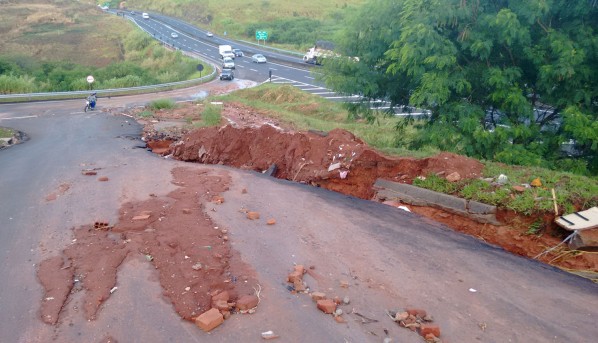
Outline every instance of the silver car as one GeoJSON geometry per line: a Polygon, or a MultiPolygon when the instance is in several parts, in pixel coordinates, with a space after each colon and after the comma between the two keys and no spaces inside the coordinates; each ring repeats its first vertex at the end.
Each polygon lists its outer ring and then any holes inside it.
{"type": "Polygon", "coordinates": [[[255,63],[266,63],[267,61],[266,57],[261,54],[256,54],[252,56],[252,62],[255,63]]]}

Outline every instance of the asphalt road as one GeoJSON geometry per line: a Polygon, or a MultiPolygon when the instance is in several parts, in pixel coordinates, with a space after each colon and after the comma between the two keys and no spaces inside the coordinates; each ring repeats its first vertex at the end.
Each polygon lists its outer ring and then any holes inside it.
{"type": "MultiPolygon", "coordinates": [[[[548,266],[510,254],[415,215],[386,206],[299,184],[269,178],[259,174],[215,166],[189,165],[193,168],[218,168],[227,170],[234,180],[230,190],[224,194],[226,202],[209,215],[222,227],[229,228],[232,243],[244,260],[255,268],[262,283],[264,299],[255,315],[234,317],[209,335],[181,321],[162,297],[155,275],[143,260],[133,259],[124,265],[118,277],[119,290],[105,302],[97,320],[87,323],[71,302],[67,304],[61,325],[55,328],[41,323],[38,311],[43,292],[35,277],[36,266],[42,259],[55,255],[72,240],[71,228],[101,220],[116,222],[118,209],[123,202],[147,199],[150,193],[162,196],[172,189],[170,169],[183,163],[162,159],[138,148],[140,127],[129,118],[100,111],[82,113],[82,101],[0,105],[0,125],[24,131],[30,137],[29,141],[0,151],[0,310],[0,342],[97,342],[109,335],[120,342],[259,342],[261,332],[272,330],[281,335],[280,342],[381,342],[386,334],[399,342],[421,342],[421,338],[408,330],[400,328],[384,314],[384,309],[411,306],[424,308],[435,317],[444,338],[451,342],[593,342],[597,336],[598,285],[548,266]],[[291,295],[284,286],[284,278],[294,263],[313,265],[318,276],[308,280],[312,288],[351,297],[351,305],[345,308],[348,323],[340,324],[318,312],[307,296],[291,295]],[[240,207],[248,207],[278,221],[273,227],[246,220],[239,212],[240,207]],[[98,168],[98,176],[109,176],[109,182],[98,182],[97,178],[81,175],[81,169],[98,168]],[[378,321],[365,324],[353,311],[378,321]],[[349,288],[339,288],[339,280],[350,280],[349,288]],[[247,188],[248,194],[242,195],[241,188],[247,188]]],[[[133,106],[144,102],[151,95],[99,100],[100,108],[133,106]]]]}

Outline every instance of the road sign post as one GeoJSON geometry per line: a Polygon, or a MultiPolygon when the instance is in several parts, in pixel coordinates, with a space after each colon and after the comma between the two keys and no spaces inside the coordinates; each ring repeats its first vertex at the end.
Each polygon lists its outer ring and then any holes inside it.
{"type": "Polygon", "coordinates": [[[262,40],[264,41],[264,46],[266,43],[267,38],[268,40],[268,32],[266,31],[256,31],[256,39],[258,42],[259,45],[259,41],[262,40]]]}
{"type": "Polygon", "coordinates": [[[95,80],[93,76],[91,75],[89,75],[86,79],[89,85],[89,89],[92,90],[93,88],[93,83],[95,80]]]}

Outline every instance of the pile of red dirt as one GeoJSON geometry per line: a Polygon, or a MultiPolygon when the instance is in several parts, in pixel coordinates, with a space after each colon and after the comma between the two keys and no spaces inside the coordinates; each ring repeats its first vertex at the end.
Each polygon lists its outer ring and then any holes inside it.
{"type": "Polygon", "coordinates": [[[446,175],[457,172],[461,178],[480,178],[483,166],[479,161],[451,153],[442,153],[436,156],[422,159],[410,158],[392,158],[384,156],[372,149],[348,131],[336,129],[328,133],[314,132],[285,132],[269,125],[264,125],[258,128],[234,128],[230,126],[203,128],[189,133],[172,147],[173,157],[180,160],[210,164],[222,164],[244,169],[263,171],[274,165],[276,166],[272,176],[279,178],[307,183],[346,194],[366,199],[370,199],[374,194],[373,185],[378,177],[410,184],[415,177],[432,173],[446,175]]]}
{"type": "Polygon", "coordinates": [[[45,260],[40,264],[37,274],[44,289],[44,295],[40,312],[43,321],[50,324],[56,324],[65,305],[76,292],[84,292],[83,303],[79,307],[83,308],[86,319],[93,320],[101,306],[114,292],[119,268],[129,258],[142,258],[153,265],[157,272],[164,296],[169,299],[177,313],[186,320],[191,320],[211,307],[211,296],[225,290],[229,292],[233,301],[240,295],[253,293],[253,285],[257,284],[253,270],[241,261],[237,253],[231,249],[226,230],[216,227],[206,212],[205,205],[216,206],[218,202],[212,203],[215,196],[228,189],[230,177],[227,173],[204,170],[191,170],[184,168],[175,168],[173,172],[175,183],[179,188],[163,198],[153,197],[146,201],[124,204],[121,209],[118,223],[111,226],[105,222],[74,229],[75,239],[58,255],[45,260]]]}

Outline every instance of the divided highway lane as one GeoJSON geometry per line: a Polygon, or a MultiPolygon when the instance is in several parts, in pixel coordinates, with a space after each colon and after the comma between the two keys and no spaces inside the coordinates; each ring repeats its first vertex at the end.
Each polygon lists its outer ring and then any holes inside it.
{"type": "MultiPolygon", "coordinates": [[[[238,78],[261,82],[267,81],[271,70],[273,76],[271,81],[280,84],[289,84],[311,94],[317,95],[332,101],[345,102],[360,102],[361,96],[357,95],[343,95],[329,89],[315,79],[316,67],[304,63],[301,58],[287,55],[230,40],[223,37],[215,35],[211,37],[206,36],[208,31],[200,29],[181,20],[155,13],[150,13],[150,19],[143,19],[139,12],[129,12],[124,15],[134,21],[137,25],[160,41],[177,49],[199,55],[221,67],[221,63],[218,46],[225,44],[241,49],[246,56],[235,58],[236,70],[234,75],[238,78]],[[252,63],[250,57],[257,52],[267,57],[269,63],[263,64],[252,63]],[[178,33],[178,38],[170,37],[173,32],[178,33]]],[[[371,109],[388,110],[390,103],[383,101],[372,102],[371,109]]],[[[422,115],[426,113],[403,113],[396,111],[396,115],[422,115]]],[[[113,10],[108,12],[117,13],[113,10]]]]}

